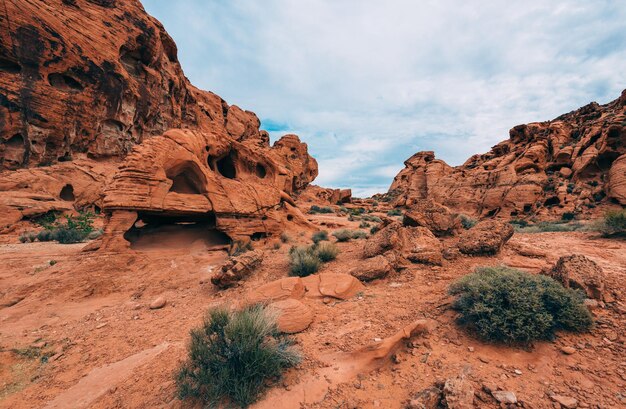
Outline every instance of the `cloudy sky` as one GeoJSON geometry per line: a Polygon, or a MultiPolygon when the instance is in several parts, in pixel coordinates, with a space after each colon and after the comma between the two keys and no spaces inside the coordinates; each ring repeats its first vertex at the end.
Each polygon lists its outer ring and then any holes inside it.
{"type": "Polygon", "coordinates": [[[365,196],[385,191],[405,160],[419,150],[435,150],[436,156],[456,166],[474,153],[484,152],[508,136],[508,130],[516,124],[550,119],[593,101],[604,103],[617,98],[626,85],[626,5],[623,1],[587,0],[550,1],[540,0],[513,1],[409,0],[262,0],[142,0],[148,12],[160,20],[177,43],[182,67],[194,85],[217,93],[229,103],[255,112],[274,139],[286,133],[298,133],[320,164],[320,174],[315,184],[331,187],[351,187],[356,195],[365,196]]]}

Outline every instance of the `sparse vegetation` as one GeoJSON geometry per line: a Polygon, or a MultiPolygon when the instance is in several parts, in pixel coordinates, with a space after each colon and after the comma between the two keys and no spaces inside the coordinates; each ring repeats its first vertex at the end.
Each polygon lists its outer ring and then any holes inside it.
{"type": "Polygon", "coordinates": [[[231,245],[231,247],[229,252],[231,256],[237,256],[243,254],[248,251],[250,251],[254,249],[253,245],[251,241],[247,241],[235,240],[231,245]]]}
{"type": "Polygon", "coordinates": [[[581,230],[585,227],[582,223],[578,222],[552,221],[544,221],[532,225],[528,225],[524,226],[514,225],[516,232],[523,233],[530,233],[553,232],[568,232],[581,230]]]}
{"type": "Polygon", "coordinates": [[[284,232],[280,234],[280,239],[282,243],[288,243],[291,239],[289,235],[285,232],[284,232]]]}
{"type": "Polygon", "coordinates": [[[26,232],[19,236],[19,241],[22,243],[30,242],[34,242],[36,240],[37,236],[34,232],[26,232]]]}
{"type": "Polygon", "coordinates": [[[305,277],[317,272],[323,263],[315,252],[312,247],[292,247],[289,252],[290,264],[290,275],[300,277],[305,277]]]}
{"type": "Polygon", "coordinates": [[[399,209],[392,209],[387,212],[387,216],[402,216],[403,214],[401,210],[399,209]]]}
{"type": "Polygon", "coordinates": [[[363,228],[369,228],[370,226],[371,225],[367,222],[363,221],[359,224],[359,228],[365,229],[363,228]]]}
{"type": "Polygon", "coordinates": [[[367,234],[365,231],[359,230],[357,230],[352,232],[352,238],[354,239],[358,239],[367,238],[367,234]]]}
{"type": "Polygon", "coordinates": [[[336,238],[338,242],[346,242],[352,239],[353,235],[352,236],[352,231],[348,229],[342,229],[332,233],[332,235],[336,238]]]}
{"type": "Polygon", "coordinates": [[[93,223],[94,214],[90,212],[80,212],[78,216],[64,215],[64,221],[59,221],[55,213],[49,212],[37,219],[36,223],[44,227],[44,229],[36,234],[30,241],[34,241],[34,238],[42,242],[51,241],[57,241],[62,244],[76,243],[81,242],[87,238],[91,239],[99,237],[103,232],[100,230],[94,230],[93,223]]]}
{"type": "Polygon", "coordinates": [[[333,209],[332,208],[327,206],[321,207],[316,205],[312,205],[309,211],[310,214],[315,214],[320,213],[324,214],[333,213],[333,209]]]}
{"type": "Polygon", "coordinates": [[[328,241],[324,241],[319,243],[313,247],[313,251],[322,262],[326,262],[331,261],[335,259],[339,253],[339,250],[336,245],[328,241]]]}
{"type": "Polygon", "coordinates": [[[382,221],[378,216],[366,214],[365,216],[364,214],[361,218],[363,221],[372,222],[378,223],[382,221]]]}
{"type": "Polygon", "coordinates": [[[462,214],[460,215],[461,223],[462,227],[467,230],[468,229],[470,229],[476,225],[477,221],[477,220],[466,215],[462,214]]]}
{"type": "Polygon", "coordinates": [[[476,332],[479,337],[489,341],[503,342],[508,344],[525,343],[542,339],[552,339],[557,330],[564,330],[580,332],[589,330],[592,325],[592,317],[582,301],[584,297],[574,290],[564,288],[561,284],[549,277],[541,275],[534,275],[503,266],[477,268],[475,272],[461,278],[450,287],[450,294],[457,296],[453,306],[460,312],[459,323],[476,332]]]}
{"type": "Polygon", "coordinates": [[[300,356],[291,339],[280,335],[277,329],[275,317],[262,306],[257,305],[238,311],[230,311],[222,307],[209,310],[202,326],[191,331],[191,339],[188,349],[188,358],[179,371],[176,378],[177,391],[180,399],[193,398],[210,407],[229,401],[241,407],[246,407],[255,401],[264,390],[268,381],[280,377],[283,371],[299,362],[300,356]]]}
{"type": "Polygon", "coordinates": [[[605,213],[600,230],[604,235],[626,235],[626,209],[611,211],[605,213]]]}
{"type": "Polygon", "coordinates": [[[324,230],[316,232],[312,235],[312,239],[313,243],[317,243],[316,244],[322,241],[328,241],[329,237],[328,236],[328,232],[324,230]]]}
{"type": "Polygon", "coordinates": [[[377,226],[373,226],[370,230],[370,234],[372,235],[379,231],[379,227],[377,226]]]}
{"type": "Polygon", "coordinates": [[[565,221],[569,221],[574,220],[575,216],[575,213],[571,212],[564,212],[561,216],[561,220],[565,221]]]}

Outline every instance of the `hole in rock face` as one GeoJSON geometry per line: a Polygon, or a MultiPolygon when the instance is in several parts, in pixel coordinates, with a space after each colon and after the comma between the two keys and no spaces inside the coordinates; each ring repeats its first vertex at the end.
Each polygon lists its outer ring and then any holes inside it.
{"type": "Polygon", "coordinates": [[[6,140],[5,145],[8,147],[15,148],[19,148],[24,146],[24,140],[21,134],[18,133],[13,136],[7,141],[6,140]]]}
{"type": "Polygon", "coordinates": [[[252,241],[257,241],[267,237],[267,234],[264,232],[254,232],[250,237],[252,241]]]}
{"type": "Polygon", "coordinates": [[[216,163],[218,172],[223,176],[230,179],[235,179],[237,175],[236,169],[232,153],[229,154],[220,159],[216,163]]]}
{"type": "Polygon", "coordinates": [[[500,210],[499,206],[498,208],[493,209],[487,212],[486,217],[492,217],[496,215],[500,210]]]}
{"type": "Polygon", "coordinates": [[[529,213],[532,209],[532,204],[526,204],[523,206],[523,210],[525,213],[529,213]]]}
{"type": "Polygon", "coordinates": [[[62,200],[67,201],[74,201],[75,197],[73,187],[71,184],[66,184],[62,189],[59,196],[62,200]]]}
{"type": "Polygon", "coordinates": [[[618,152],[614,152],[610,151],[609,152],[605,152],[602,154],[598,156],[596,161],[597,165],[600,170],[605,171],[609,170],[613,162],[620,156],[618,152]]]}
{"type": "Polygon", "coordinates": [[[0,71],[2,72],[13,73],[11,74],[19,73],[21,70],[21,66],[16,62],[6,59],[0,57],[0,71]]]}
{"type": "Polygon", "coordinates": [[[293,215],[287,215],[287,220],[289,221],[293,221],[293,215]]]}
{"type": "Polygon", "coordinates": [[[187,194],[201,194],[206,192],[204,177],[196,164],[192,162],[188,162],[178,167],[171,169],[166,173],[168,178],[173,181],[169,191],[172,192],[187,194]]]}
{"type": "Polygon", "coordinates": [[[558,205],[560,204],[560,200],[558,197],[554,196],[555,197],[551,197],[545,200],[544,205],[544,206],[548,207],[558,205]]]}
{"type": "Polygon", "coordinates": [[[262,164],[258,163],[257,163],[255,168],[255,172],[258,177],[261,178],[265,178],[265,177],[267,173],[265,168],[262,164]]]}
{"type": "Polygon", "coordinates": [[[81,91],[84,87],[76,80],[70,76],[64,74],[56,73],[52,73],[48,75],[48,80],[51,85],[56,88],[62,90],[74,90],[81,91]]]}
{"type": "Polygon", "coordinates": [[[140,213],[134,226],[124,234],[124,238],[131,243],[131,248],[141,250],[152,250],[185,249],[197,244],[209,247],[220,247],[229,246],[231,242],[230,236],[216,229],[216,218],[213,213],[186,215],[168,215],[144,213],[140,213]]]}

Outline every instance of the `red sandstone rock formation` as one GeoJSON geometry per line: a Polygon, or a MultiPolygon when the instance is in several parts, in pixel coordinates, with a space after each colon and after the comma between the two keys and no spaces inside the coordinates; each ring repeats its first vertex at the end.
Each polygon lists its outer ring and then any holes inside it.
{"type": "Polygon", "coordinates": [[[281,232],[290,221],[302,227],[307,224],[290,195],[305,188],[317,175],[317,163],[308,155],[307,148],[295,135],[286,135],[270,147],[268,133],[259,129],[260,122],[254,113],[229,105],[217,95],[194,88],[185,77],[177,58],[176,45],[157,20],[148,15],[138,1],[100,0],[49,0],[45,4],[32,0],[6,3],[0,21],[0,170],[0,228],[6,227],[25,217],[32,217],[53,210],[63,211],[94,205],[112,215],[113,224],[105,229],[104,248],[126,244],[120,235],[141,225],[183,222],[200,223],[228,234],[229,238],[260,237],[281,232]]]}
{"type": "Polygon", "coordinates": [[[593,103],[550,121],[519,125],[510,130],[510,139],[497,144],[489,153],[473,156],[460,166],[452,167],[435,158],[434,152],[418,152],[405,162],[405,168],[395,178],[387,195],[398,206],[410,206],[423,199],[432,199],[459,212],[483,216],[521,217],[532,214],[545,215],[557,215],[566,212],[583,212],[597,205],[612,202],[626,206],[626,89],[620,98],[605,105],[593,103]]]}

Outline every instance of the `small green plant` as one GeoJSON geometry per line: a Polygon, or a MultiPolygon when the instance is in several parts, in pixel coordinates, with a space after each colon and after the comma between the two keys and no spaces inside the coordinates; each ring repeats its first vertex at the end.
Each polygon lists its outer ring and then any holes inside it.
{"type": "Polygon", "coordinates": [[[57,220],[58,216],[58,213],[54,211],[51,211],[36,217],[32,219],[33,223],[34,223],[46,229],[51,229],[54,225],[57,220]]]}
{"type": "Polygon", "coordinates": [[[387,212],[387,216],[402,216],[403,213],[402,212],[400,209],[392,209],[387,212]]]}
{"type": "Polygon", "coordinates": [[[457,296],[453,306],[460,314],[458,321],[476,333],[482,339],[510,344],[525,343],[542,339],[552,339],[557,330],[565,330],[579,332],[590,330],[592,323],[592,317],[583,303],[583,295],[571,289],[567,289],[550,277],[530,274],[504,266],[477,268],[475,272],[461,278],[450,287],[450,294],[457,296]]]}
{"type": "Polygon", "coordinates": [[[49,263],[50,266],[53,266],[58,263],[57,262],[56,260],[50,260],[49,263]]]}
{"type": "Polygon", "coordinates": [[[370,230],[370,234],[372,235],[379,231],[379,227],[377,226],[373,226],[370,230]]]}
{"type": "Polygon", "coordinates": [[[370,227],[370,224],[367,222],[363,221],[359,224],[359,228],[366,228],[370,227]]]}
{"type": "Polygon", "coordinates": [[[561,216],[561,220],[566,221],[570,221],[574,219],[575,217],[575,213],[571,212],[564,212],[561,216]]]}
{"type": "Polygon", "coordinates": [[[248,240],[249,241],[235,240],[231,245],[230,251],[229,252],[231,256],[237,256],[245,253],[254,249],[252,242],[248,240]]]}
{"type": "Polygon", "coordinates": [[[82,242],[85,238],[85,233],[79,230],[65,227],[54,229],[52,238],[62,244],[69,244],[82,242]]]}
{"type": "Polygon", "coordinates": [[[316,244],[322,241],[328,241],[329,237],[328,236],[328,232],[324,230],[316,232],[312,235],[312,242],[316,244]]]}
{"type": "Polygon", "coordinates": [[[323,263],[312,247],[292,247],[289,252],[290,266],[290,276],[305,277],[317,272],[323,263]]]}
{"type": "Polygon", "coordinates": [[[202,326],[191,331],[191,339],[188,349],[188,358],[179,370],[176,379],[178,395],[180,399],[192,398],[210,407],[216,407],[227,400],[241,407],[246,407],[256,401],[266,387],[267,382],[281,376],[284,370],[297,364],[300,360],[300,353],[294,348],[292,339],[278,334],[275,315],[259,304],[239,311],[231,311],[221,307],[209,310],[202,326]]]}
{"type": "Polygon", "coordinates": [[[328,241],[323,241],[314,246],[314,254],[323,262],[328,262],[336,259],[337,255],[339,254],[339,250],[336,245],[328,241]]]}
{"type": "Polygon", "coordinates": [[[361,219],[364,221],[378,223],[382,221],[378,216],[367,214],[368,215],[363,215],[361,219]]]}
{"type": "Polygon", "coordinates": [[[523,233],[531,233],[554,232],[568,232],[580,230],[584,228],[584,224],[577,222],[551,221],[544,221],[531,225],[526,225],[525,227],[521,227],[514,225],[516,232],[523,233]]]}
{"type": "Polygon", "coordinates": [[[55,240],[54,239],[54,234],[52,230],[50,230],[44,229],[37,233],[37,240],[41,242],[46,242],[55,240]]]}
{"type": "Polygon", "coordinates": [[[525,227],[529,225],[529,223],[527,220],[521,219],[513,219],[508,222],[515,227],[525,227]]]}
{"type": "Polygon", "coordinates": [[[279,250],[282,246],[281,242],[274,242],[272,247],[273,247],[274,250],[279,250]]]}
{"type": "Polygon", "coordinates": [[[284,232],[280,234],[280,239],[282,243],[288,243],[291,239],[289,235],[285,232],[284,232]]]}
{"type": "Polygon", "coordinates": [[[346,242],[352,239],[353,238],[353,234],[351,230],[347,229],[342,229],[332,233],[332,235],[336,238],[338,242],[346,242]]]}
{"type": "Polygon", "coordinates": [[[468,229],[470,229],[475,226],[477,222],[476,219],[475,219],[463,214],[460,215],[461,223],[462,227],[467,230],[468,229]]]}
{"type": "Polygon", "coordinates": [[[309,211],[310,214],[322,213],[323,214],[333,213],[333,209],[327,206],[323,207],[318,206],[316,205],[312,205],[309,211]]]}
{"type": "Polygon", "coordinates": [[[352,232],[352,238],[354,239],[358,239],[367,238],[367,234],[365,231],[359,230],[357,230],[352,232]]]}
{"type": "Polygon", "coordinates": [[[34,242],[37,236],[34,232],[26,232],[19,236],[19,241],[22,243],[30,242],[34,242]]]}
{"type": "Polygon", "coordinates": [[[602,233],[606,235],[626,235],[626,208],[621,210],[616,210],[605,213],[603,221],[601,228],[602,233]]]}

